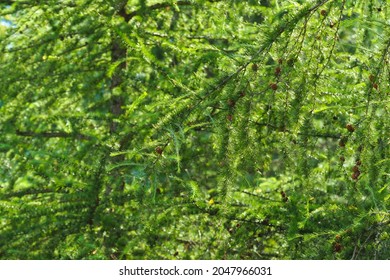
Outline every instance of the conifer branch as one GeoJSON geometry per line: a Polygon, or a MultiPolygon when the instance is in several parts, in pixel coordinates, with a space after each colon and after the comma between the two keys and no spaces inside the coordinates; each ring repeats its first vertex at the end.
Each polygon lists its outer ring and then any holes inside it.
{"type": "MultiPolygon", "coordinates": [[[[167,8],[174,6],[189,6],[194,5],[194,2],[192,1],[186,1],[182,0],[184,1],[178,1],[174,3],[159,3],[151,5],[146,7],[146,10],[155,10],[167,8]]],[[[138,9],[128,14],[124,15],[124,19],[128,22],[130,20],[134,17],[138,15],[140,15],[145,12],[143,9],[138,9]]],[[[219,2],[219,0],[211,0],[207,2],[215,3],[213,2],[219,2]]]]}
{"type": "Polygon", "coordinates": [[[260,47],[252,57],[242,64],[233,72],[224,76],[212,87],[207,91],[204,97],[200,98],[196,104],[189,110],[187,112],[185,119],[191,114],[193,110],[197,107],[205,100],[210,97],[215,93],[219,91],[223,88],[235,77],[236,77],[250,65],[254,61],[263,53],[270,49],[274,43],[284,32],[293,30],[297,22],[298,22],[303,18],[310,14],[329,1],[330,0],[322,0],[315,5],[307,9],[303,9],[291,20],[278,25],[273,28],[269,34],[270,36],[270,40],[263,43],[260,47]]]}
{"type": "Polygon", "coordinates": [[[253,196],[259,199],[273,202],[283,202],[281,201],[272,199],[262,196],[260,196],[260,195],[249,192],[242,190],[244,191],[235,190],[238,192],[252,196],[253,196]]]}
{"type": "MultiPolygon", "coordinates": [[[[297,135],[304,136],[320,138],[324,138],[341,139],[339,138],[343,135],[339,134],[320,133],[318,132],[308,133],[304,133],[298,132],[297,135]]],[[[268,127],[280,132],[290,133],[294,133],[290,130],[285,128],[286,127],[280,126],[281,127],[272,124],[266,123],[262,123],[254,121],[251,121],[254,123],[259,126],[268,127]]]]}
{"type": "Polygon", "coordinates": [[[53,189],[45,188],[47,189],[35,188],[31,188],[33,189],[20,190],[12,192],[7,192],[3,194],[2,195],[2,199],[6,199],[18,197],[24,197],[30,195],[52,194],[63,194],[67,193],[66,191],[62,191],[57,189],[53,189]]]}
{"type": "Polygon", "coordinates": [[[21,136],[27,137],[56,138],[75,138],[81,140],[91,140],[93,139],[89,136],[79,133],[56,132],[42,132],[24,131],[16,130],[16,135],[21,136]]]}
{"type": "MultiPolygon", "coordinates": [[[[147,7],[147,10],[153,10],[162,9],[170,7],[174,5],[181,6],[186,6],[194,4],[190,1],[178,1],[174,4],[170,3],[158,3],[147,7]]],[[[137,15],[141,15],[144,12],[146,12],[142,9],[138,9],[128,14],[124,17],[126,21],[127,22],[137,15]]]]}

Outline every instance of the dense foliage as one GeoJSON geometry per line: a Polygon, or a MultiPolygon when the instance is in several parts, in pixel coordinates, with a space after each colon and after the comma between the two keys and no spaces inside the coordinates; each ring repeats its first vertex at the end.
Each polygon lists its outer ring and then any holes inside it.
{"type": "Polygon", "coordinates": [[[277,0],[246,1],[162,0],[100,0],[28,1],[0,1],[0,231],[0,259],[390,259],[390,116],[389,112],[390,6],[386,0],[299,1],[277,0]]]}

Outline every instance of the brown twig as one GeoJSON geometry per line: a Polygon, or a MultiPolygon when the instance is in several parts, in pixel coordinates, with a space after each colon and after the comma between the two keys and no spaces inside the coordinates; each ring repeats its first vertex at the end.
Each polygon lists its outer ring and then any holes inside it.
{"type": "Polygon", "coordinates": [[[33,137],[52,138],[74,138],[82,140],[91,140],[91,137],[80,133],[76,133],[56,132],[42,132],[24,131],[16,130],[16,135],[20,136],[29,137],[33,137]]]}

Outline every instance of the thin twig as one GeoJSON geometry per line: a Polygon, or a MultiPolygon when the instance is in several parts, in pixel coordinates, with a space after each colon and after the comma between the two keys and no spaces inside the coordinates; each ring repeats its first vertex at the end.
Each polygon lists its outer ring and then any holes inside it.
{"type": "Polygon", "coordinates": [[[93,139],[89,136],[80,133],[76,133],[56,132],[42,132],[24,131],[16,130],[16,135],[20,136],[29,137],[34,137],[53,138],[74,138],[82,140],[90,140],[93,139]]]}

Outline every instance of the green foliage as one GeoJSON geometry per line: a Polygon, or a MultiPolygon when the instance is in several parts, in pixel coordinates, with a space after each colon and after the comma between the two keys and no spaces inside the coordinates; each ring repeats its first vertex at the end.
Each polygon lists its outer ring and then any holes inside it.
{"type": "Polygon", "coordinates": [[[6,1],[0,7],[0,158],[3,166],[0,170],[0,258],[5,259],[389,259],[390,149],[389,85],[390,33],[388,22],[390,7],[386,1],[162,1],[96,1],[78,0],[37,3],[6,1]]]}

